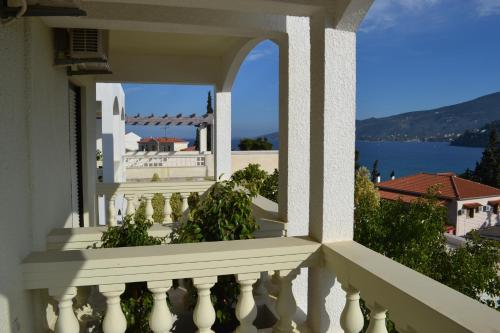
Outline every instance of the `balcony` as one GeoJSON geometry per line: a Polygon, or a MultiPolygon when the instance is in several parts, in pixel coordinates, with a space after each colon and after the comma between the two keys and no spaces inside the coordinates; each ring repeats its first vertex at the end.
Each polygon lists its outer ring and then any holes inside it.
{"type": "Polygon", "coordinates": [[[328,313],[332,318],[340,314],[340,326],[348,333],[360,332],[365,324],[360,307],[360,296],[371,310],[371,318],[367,333],[386,333],[386,315],[387,311],[399,332],[498,332],[500,317],[497,312],[453,290],[376,253],[352,241],[321,244],[306,237],[283,237],[237,241],[106,249],[86,249],[67,251],[32,252],[22,263],[24,288],[28,290],[45,289],[58,303],[59,313],[55,326],[55,332],[74,333],[80,332],[80,325],[72,307],[72,301],[77,295],[77,288],[95,286],[106,299],[106,310],[102,324],[104,333],[123,333],[126,329],[126,321],[118,300],[127,283],[145,282],[154,296],[154,305],[149,321],[151,330],[156,333],[169,332],[175,323],[166,302],[167,293],[176,279],[192,279],[198,294],[197,302],[192,317],[199,332],[210,332],[215,319],[215,313],[210,298],[210,289],[220,275],[234,275],[240,287],[240,294],[235,308],[239,324],[237,332],[258,332],[254,324],[257,314],[256,299],[264,293],[272,311],[278,319],[274,327],[259,328],[259,332],[316,332],[315,314],[310,314],[308,322],[296,322],[297,307],[292,290],[292,283],[303,267],[324,269],[333,289],[338,281],[346,293],[345,306],[340,313],[328,313]],[[265,287],[272,282],[277,284],[277,293],[267,293],[265,287]],[[267,283],[265,277],[268,272],[273,276],[267,283]]]}

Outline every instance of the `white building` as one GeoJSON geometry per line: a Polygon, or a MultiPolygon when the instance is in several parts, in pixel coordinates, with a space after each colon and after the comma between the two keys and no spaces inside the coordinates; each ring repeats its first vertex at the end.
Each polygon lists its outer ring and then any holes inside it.
{"type": "Polygon", "coordinates": [[[134,132],[130,132],[125,134],[125,150],[128,152],[138,151],[139,149],[139,145],[138,143],[141,139],[141,137],[135,133],[134,132]]]}
{"type": "MultiPolygon", "coordinates": [[[[125,333],[127,323],[118,301],[128,282],[144,282],[154,295],[153,315],[149,319],[154,333],[170,331],[173,322],[165,298],[173,279],[192,278],[199,295],[192,319],[201,333],[210,332],[216,315],[210,300],[210,290],[220,274],[235,274],[241,290],[237,310],[241,332],[257,332],[253,324],[257,312],[251,286],[266,272],[274,272],[279,288],[274,307],[279,318],[274,332],[358,332],[364,327],[359,298],[372,310],[369,332],[385,332],[386,310],[399,332],[496,332],[500,324],[498,312],[370,250],[353,241],[354,150],[355,146],[356,29],[371,5],[371,0],[185,0],[46,1],[42,4],[56,8],[26,6],[12,7],[14,1],[4,2],[0,38],[0,131],[2,139],[0,167],[0,333],[35,332],[79,333],[81,327],[72,305],[79,289],[85,292],[90,285],[108,301],[102,325],[105,333],[125,333]],[[271,39],[280,47],[280,155],[280,202],[272,218],[286,227],[287,237],[111,249],[86,249],[85,237],[103,233],[96,225],[96,195],[104,193],[112,213],[114,193],[120,189],[129,203],[138,195],[146,197],[146,215],[152,216],[151,193],[182,192],[187,207],[187,193],[204,191],[195,183],[96,183],[96,110],[110,106],[96,91],[96,82],[211,84],[215,87],[214,177],[224,179],[231,175],[231,91],[240,66],[251,50],[264,39],[271,39]],[[59,15],[51,17],[22,17],[42,13],[59,15]],[[65,251],[71,243],[73,251],[65,251]]],[[[113,131],[103,128],[103,149],[123,149],[104,137],[113,131]]],[[[112,107],[114,117],[121,117],[123,104],[118,99],[118,108],[112,107]]],[[[107,215],[108,226],[117,225],[112,214],[107,215]]],[[[116,168],[105,178],[114,179],[116,168]]]]}

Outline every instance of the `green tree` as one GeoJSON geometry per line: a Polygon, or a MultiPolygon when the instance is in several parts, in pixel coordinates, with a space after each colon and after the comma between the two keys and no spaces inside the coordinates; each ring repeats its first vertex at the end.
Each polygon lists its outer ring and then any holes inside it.
{"type": "Polygon", "coordinates": [[[375,160],[372,168],[371,177],[372,182],[375,183],[380,175],[378,168],[378,165],[379,161],[377,160],[375,160]]]}
{"type": "Polygon", "coordinates": [[[265,170],[261,169],[259,164],[249,164],[246,168],[237,171],[232,175],[231,179],[240,185],[266,198],[275,202],[278,202],[279,174],[279,172],[276,168],[270,176],[265,170]]]}
{"type": "Polygon", "coordinates": [[[207,101],[207,105],[206,110],[207,110],[207,114],[211,114],[214,113],[213,107],[212,106],[212,102],[211,91],[208,91],[207,101]]]}
{"type": "Polygon", "coordinates": [[[497,274],[500,248],[497,244],[474,237],[470,239],[465,247],[455,250],[447,250],[446,243],[443,233],[447,218],[446,208],[440,204],[436,197],[438,187],[430,188],[428,195],[411,203],[396,201],[381,200],[378,207],[372,190],[366,184],[367,175],[365,170],[363,176],[356,177],[356,183],[357,193],[355,201],[356,206],[354,236],[356,241],[406,266],[430,277],[475,299],[486,303],[491,306],[495,306],[494,302],[486,302],[481,296],[488,295],[493,299],[500,297],[500,279],[497,274]]]}
{"type": "Polygon", "coordinates": [[[96,161],[101,161],[103,159],[103,155],[101,150],[97,149],[96,152],[96,161]]]}
{"type": "Polygon", "coordinates": [[[259,137],[255,139],[247,138],[245,138],[241,139],[239,145],[239,149],[243,151],[248,151],[253,150],[251,151],[260,150],[271,150],[273,149],[273,145],[264,137],[259,137]]]}
{"type": "Polygon", "coordinates": [[[472,179],[480,182],[487,185],[495,187],[500,187],[500,150],[497,135],[496,129],[494,127],[490,133],[489,141],[487,146],[483,152],[482,160],[477,164],[473,174],[472,179]]]}

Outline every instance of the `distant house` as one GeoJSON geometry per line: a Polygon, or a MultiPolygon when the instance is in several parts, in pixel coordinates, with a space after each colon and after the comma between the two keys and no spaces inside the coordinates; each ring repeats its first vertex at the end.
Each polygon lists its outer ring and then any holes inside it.
{"type": "Polygon", "coordinates": [[[426,194],[429,188],[433,186],[439,186],[438,198],[443,205],[447,207],[448,215],[449,225],[454,227],[454,233],[458,236],[462,236],[473,230],[498,225],[500,225],[500,217],[499,213],[500,199],[500,189],[488,186],[475,182],[460,178],[451,173],[429,174],[424,173],[387,181],[377,184],[381,198],[388,200],[401,200],[405,202],[411,202],[426,194]]]}
{"type": "Polygon", "coordinates": [[[139,146],[139,151],[146,151],[169,152],[174,152],[181,151],[188,148],[189,142],[187,141],[175,138],[171,138],[163,137],[155,138],[149,137],[151,138],[144,138],[138,142],[139,146]]]}
{"type": "Polygon", "coordinates": [[[139,150],[139,145],[138,143],[141,139],[141,137],[133,132],[130,132],[125,134],[125,147],[126,151],[135,151],[139,150]]]}

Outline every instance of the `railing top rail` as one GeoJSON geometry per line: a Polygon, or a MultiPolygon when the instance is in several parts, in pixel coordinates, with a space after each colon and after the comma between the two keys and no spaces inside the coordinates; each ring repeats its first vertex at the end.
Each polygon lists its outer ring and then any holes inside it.
{"type": "Polygon", "coordinates": [[[36,289],[55,288],[63,286],[78,286],[150,281],[170,279],[201,277],[290,269],[311,265],[316,260],[321,244],[307,238],[298,237],[274,238],[201,243],[101,249],[35,252],[29,255],[22,263],[25,289],[36,289]]]}
{"type": "Polygon", "coordinates": [[[213,185],[215,181],[202,180],[198,181],[183,181],[161,182],[137,182],[115,183],[96,183],[96,193],[100,195],[109,195],[118,192],[126,194],[131,194],[144,193],[148,192],[153,193],[178,192],[183,193],[205,191],[213,185]]]}
{"type": "Polygon", "coordinates": [[[500,313],[436,281],[410,269],[353,241],[345,241],[324,245],[322,249],[324,254],[327,265],[336,275],[340,282],[361,291],[361,297],[366,300],[368,304],[376,304],[389,310],[389,316],[396,323],[398,328],[405,332],[476,332],[492,333],[500,331],[500,313]]]}

